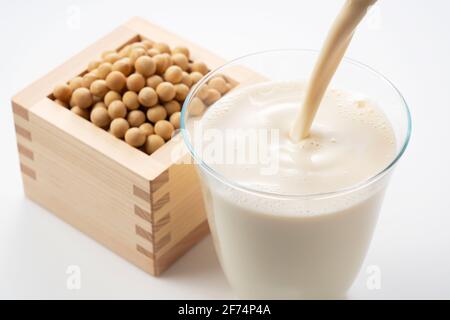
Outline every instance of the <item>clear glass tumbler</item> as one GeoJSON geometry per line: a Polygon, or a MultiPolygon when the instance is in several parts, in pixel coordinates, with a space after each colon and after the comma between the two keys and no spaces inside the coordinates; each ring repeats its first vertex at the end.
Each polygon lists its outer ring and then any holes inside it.
{"type": "Polygon", "coordinates": [[[387,185],[394,167],[406,149],[411,133],[410,113],[403,97],[390,81],[367,66],[350,59],[343,60],[330,86],[352,92],[359,92],[375,100],[392,124],[396,139],[397,154],[389,165],[368,179],[348,188],[320,194],[280,194],[252,189],[229,180],[211,167],[200,151],[193,124],[205,114],[198,107],[198,98],[203,95],[202,88],[214,77],[221,74],[234,83],[234,90],[269,81],[307,80],[319,53],[311,50],[278,50],[252,54],[234,60],[211,72],[199,82],[186,99],[181,116],[182,135],[195,163],[202,181],[205,205],[216,251],[222,267],[231,286],[239,298],[295,299],[302,298],[343,298],[359,271],[369,246],[387,185]],[[309,215],[291,213],[292,208],[300,208],[309,215]]]}

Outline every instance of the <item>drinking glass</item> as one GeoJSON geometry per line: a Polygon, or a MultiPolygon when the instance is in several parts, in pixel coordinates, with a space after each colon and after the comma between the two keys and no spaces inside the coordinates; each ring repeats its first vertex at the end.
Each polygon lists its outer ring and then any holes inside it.
{"type": "Polygon", "coordinates": [[[219,261],[232,288],[239,298],[293,299],[304,298],[343,298],[359,271],[369,246],[391,173],[407,147],[411,131],[411,118],[406,102],[394,85],[382,75],[365,65],[347,58],[343,59],[329,87],[361,93],[375,101],[391,123],[396,138],[396,155],[387,166],[368,179],[346,188],[323,193],[284,194],[250,188],[230,179],[213,167],[201,149],[203,141],[195,131],[197,123],[208,113],[198,109],[199,99],[204,99],[204,89],[209,80],[220,75],[232,83],[231,92],[267,82],[276,81],[288,82],[308,79],[318,55],[316,50],[277,50],[251,54],[234,60],[212,71],[196,84],[184,103],[181,118],[181,129],[184,141],[191,154],[202,182],[203,195],[209,224],[219,261]]]}

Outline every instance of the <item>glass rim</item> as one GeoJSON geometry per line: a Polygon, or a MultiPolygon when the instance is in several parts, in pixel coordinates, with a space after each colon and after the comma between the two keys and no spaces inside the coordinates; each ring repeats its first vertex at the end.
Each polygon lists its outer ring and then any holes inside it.
{"type": "Polygon", "coordinates": [[[186,114],[187,107],[192,99],[197,93],[200,87],[215,75],[219,73],[224,69],[240,61],[253,57],[271,53],[313,53],[317,55],[320,51],[313,49],[272,49],[252,53],[233,59],[219,67],[212,70],[199,81],[189,93],[184,102],[182,107],[180,123],[181,133],[185,144],[194,160],[194,164],[200,166],[216,179],[229,186],[235,189],[260,196],[285,200],[314,199],[323,199],[345,194],[361,189],[377,181],[388,173],[395,165],[405,152],[410,140],[412,129],[412,122],[410,110],[404,97],[393,83],[381,73],[366,64],[346,56],[342,59],[342,63],[346,63],[360,68],[376,76],[392,88],[399,98],[406,115],[407,126],[406,135],[402,144],[395,157],[388,165],[378,172],[365,180],[344,188],[326,192],[291,194],[263,191],[247,187],[243,185],[230,180],[212,168],[199,157],[192,146],[188,131],[185,126],[186,114]]]}

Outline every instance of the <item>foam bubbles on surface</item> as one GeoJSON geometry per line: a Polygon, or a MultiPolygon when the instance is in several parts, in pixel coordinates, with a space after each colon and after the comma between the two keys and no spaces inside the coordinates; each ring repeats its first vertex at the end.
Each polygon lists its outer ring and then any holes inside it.
{"type": "MultiPolygon", "coordinates": [[[[275,174],[267,175],[260,174],[263,163],[235,165],[211,165],[211,167],[232,182],[256,191],[274,194],[309,194],[326,193],[347,188],[362,182],[375,175],[388,165],[395,155],[395,137],[391,126],[387,118],[374,102],[362,95],[351,94],[342,90],[332,89],[326,93],[314,121],[310,137],[298,143],[291,142],[289,138],[289,130],[304,97],[305,83],[300,81],[269,82],[236,89],[229,93],[208,109],[202,119],[202,123],[205,128],[214,128],[222,131],[235,128],[275,130],[279,133],[279,143],[268,147],[271,155],[277,155],[277,165],[275,174]]],[[[261,210],[266,209],[275,212],[289,212],[299,214],[326,212],[337,206],[345,206],[360,200],[361,196],[356,199],[348,197],[335,203],[330,202],[313,205],[309,204],[304,206],[287,201],[283,201],[247,195],[231,189],[221,194],[232,202],[261,210]]]]}

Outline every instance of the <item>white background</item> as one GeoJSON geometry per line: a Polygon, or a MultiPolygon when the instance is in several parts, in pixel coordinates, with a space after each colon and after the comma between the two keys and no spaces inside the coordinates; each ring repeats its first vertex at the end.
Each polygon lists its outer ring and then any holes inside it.
{"type": "MultiPolygon", "coordinates": [[[[2,105],[0,120],[0,298],[219,298],[234,298],[219,265],[209,236],[181,259],[160,278],[153,278],[106,249],[24,197],[19,169],[10,103],[12,95],[134,15],[139,15],[205,47],[229,59],[255,51],[273,48],[319,48],[326,32],[343,1],[241,1],[133,1],[3,1],[0,10],[0,100],[2,105]],[[81,290],[66,289],[66,270],[69,265],[78,265],[81,269],[81,290]],[[79,26],[75,21],[79,11],[79,26]]],[[[391,79],[405,96],[413,115],[413,134],[410,147],[394,174],[370,250],[361,272],[349,293],[349,298],[450,298],[450,80],[450,0],[381,0],[359,29],[347,55],[370,65],[391,79]],[[366,267],[377,264],[381,271],[381,290],[368,290],[366,267]]]]}

